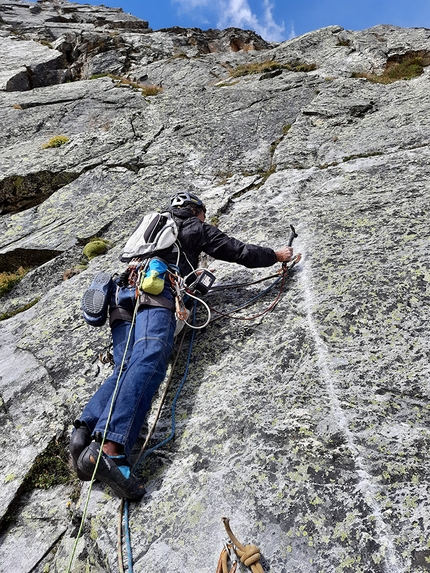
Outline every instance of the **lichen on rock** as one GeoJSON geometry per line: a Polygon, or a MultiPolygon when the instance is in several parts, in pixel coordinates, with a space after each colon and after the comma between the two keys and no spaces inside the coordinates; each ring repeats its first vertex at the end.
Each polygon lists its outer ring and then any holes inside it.
{"type": "MultiPolygon", "coordinates": [[[[208,219],[239,240],[278,248],[286,243],[292,223],[299,234],[293,247],[304,256],[289,278],[273,311],[252,321],[217,319],[196,336],[188,377],[176,406],[176,438],[144,461],[139,468],[149,491],[142,501],[129,507],[134,566],[140,572],[214,571],[225,537],[221,517],[228,516],[239,539],[260,546],[264,571],[315,573],[322,571],[352,573],[423,573],[429,570],[429,371],[428,360],[430,279],[428,253],[429,103],[428,76],[429,30],[384,26],[356,32],[332,26],[274,45],[250,31],[153,30],[143,21],[115,9],[68,3],[0,0],[0,43],[8,49],[0,76],[1,270],[12,274],[22,265],[31,270],[0,299],[0,393],[1,443],[5,461],[0,473],[2,518],[0,561],[7,570],[65,572],[77,533],[88,486],[72,482],[30,491],[30,479],[54,444],[66,444],[73,421],[111,370],[98,358],[110,345],[109,328],[92,329],[81,320],[81,296],[98,270],[121,273],[120,251],[143,213],[164,207],[175,189],[191,189],[205,200],[208,219]],[[386,84],[374,83],[365,78],[406,59],[410,53],[423,55],[423,74],[386,84]],[[103,238],[103,253],[82,263],[83,248],[96,237],[103,238]],[[66,145],[46,150],[42,145],[61,133],[71,138],[66,145]],[[156,97],[141,97],[144,87],[162,87],[156,97]],[[237,67],[260,72],[230,78],[237,67]]],[[[117,571],[117,500],[107,486],[93,485],[87,520],[77,546],[73,571],[117,571]]],[[[223,313],[262,293],[268,282],[209,293],[207,303],[223,313]]],[[[274,269],[249,269],[205,258],[221,285],[239,285],[265,276],[274,269]]],[[[151,446],[170,435],[172,400],[184,373],[187,348],[181,351],[151,446]]],[[[240,317],[257,315],[275,301],[276,291],[270,290],[240,317]]],[[[147,420],[150,426],[158,406],[158,395],[147,420]]]]}

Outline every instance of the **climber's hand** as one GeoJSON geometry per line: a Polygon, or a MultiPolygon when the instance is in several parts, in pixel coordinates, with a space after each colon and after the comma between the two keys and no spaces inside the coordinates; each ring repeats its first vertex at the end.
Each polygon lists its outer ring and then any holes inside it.
{"type": "Polygon", "coordinates": [[[282,247],[282,248],[274,252],[276,253],[278,263],[279,262],[286,262],[290,261],[293,255],[293,248],[291,247],[282,247]]]}

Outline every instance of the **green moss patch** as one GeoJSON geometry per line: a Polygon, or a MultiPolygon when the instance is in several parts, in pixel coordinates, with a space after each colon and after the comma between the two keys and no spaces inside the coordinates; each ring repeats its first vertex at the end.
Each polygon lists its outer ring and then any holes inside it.
{"type": "Polygon", "coordinates": [[[0,314],[0,321],[2,321],[12,317],[18,314],[27,310],[36,304],[40,300],[40,296],[29,303],[18,308],[13,311],[7,312],[0,314]]]}
{"type": "Polygon", "coordinates": [[[63,145],[69,141],[71,139],[68,137],[63,135],[59,135],[53,137],[46,143],[42,146],[44,149],[49,148],[54,148],[59,147],[63,145]]]}
{"type": "Polygon", "coordinates": [[[59,440],[54,439],[41,454],[37,456],[30,471],[25,478],[22,486],[23,492],[30,491],[34,489],[48,489],[55,486],[74,482],[75,478],[69,466],[69,458],[66,441],[64,438],[59,440]]]}
{"type": "Polygon", "coordinates": [[[104,239],[98,238],[97,237],[90,240],[85,246],[83,250],[83,254],[89,261],[96,257],[100,255],[104,254],[108,251],[110,247],[110,243],[104,239]]]}
{"type": "Polygon", "coordinates": [[[94,74],[88,79],[93,80],[94,80],[106,77],[112,77],[106,72],[102,73],[94,74]]]}
{"type": "Polygon", "coordinates": [[[409,80],[422,74],[424,70],[424,64],[421,58],[411,56],[413,57],[408,58],[401,62],[394,62],[390,65],[388,65],[383,75],[392,82],[397,81],[403,79],[409,80]]]}

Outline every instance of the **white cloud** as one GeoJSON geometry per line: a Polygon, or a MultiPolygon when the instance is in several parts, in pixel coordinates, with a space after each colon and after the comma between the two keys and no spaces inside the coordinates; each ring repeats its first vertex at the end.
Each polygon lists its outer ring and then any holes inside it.
{"type": "Polygon", "coordinates": [[[284,37],[283,33],[285,29],[284,22],[278,23],[274,20],[272,12],[273,8],[273,4],[270,3],[269,0],[264,0],[264,16],[265,28],[267,29],[266,36],[262,35],[266,39],[273,41],[283,41],[284,37]]]}
{"type": "Polygon", "coordinates": [[[295,26],[294,27],[294,22],[291,23],[290,31],[288,35],[288,40],[290,40],[296,37],[295,26]]]}
{"type": "Polygon", "coordinates": [[[172,0],[180,5],[182,10],[189,12],[197,8],[207,8],[216,14],[217,22],[217,27],[221,28],[234,27],[253,30],[267,40],[272,41],[281,41],[285,39],[285,29],[284,22],[280,23],[276,22],[273,16],[273,4],[268,0],[262,0],[260,7],[261,9],[261,14],[257,16],[252,10],[249,4],[248,0],[172,0]]]}
{"type": "Polygon", "coordinates": [[[218,26],[222,28],[231,26],[242,28],[249,28],[255,31],[267,40],[274,41],[279,41],[283,39],[284,23],[278,24],[274,20],[272,11],[273,7],[269,0],[263,0],[262,7],[262,14],[260,18],[255,15],[252,11],[247,0],[221,0],[219,3],[221,12],[218,26]]]}

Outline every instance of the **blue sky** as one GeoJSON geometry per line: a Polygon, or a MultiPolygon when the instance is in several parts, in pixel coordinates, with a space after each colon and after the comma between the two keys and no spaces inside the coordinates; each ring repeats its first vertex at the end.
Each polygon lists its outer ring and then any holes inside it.
{"type": "Polygon", "coordinates": [[[430,27],[430,0],[240,0],[101,0],[80,3],[101,4],[113,7],[122,7],[124,11],[149,21],[149,25],[154,30],[175,25],[184,27],[213,28],[225,28],[231,26],[254,30],[267,40],[282,41],[325,26],[337,24],[347,29],[361,30],[381,23],[407,27],[430,27]]]}

